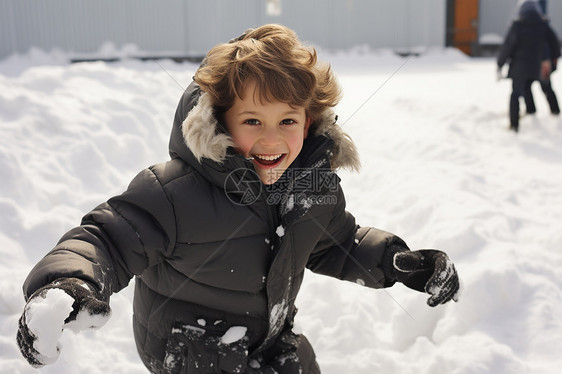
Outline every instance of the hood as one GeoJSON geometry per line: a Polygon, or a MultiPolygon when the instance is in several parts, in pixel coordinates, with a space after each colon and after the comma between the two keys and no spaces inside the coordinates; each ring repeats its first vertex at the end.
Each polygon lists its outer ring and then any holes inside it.
{"type": "MultiPolygon", "coordinates": [[[[231,170],[237,167],[243,167],[243,157],[237,157],[233,149],[233,143],[225,128],[217,120],[214,115],[211,99],[206,93],[202,92],[196,83],[192,82],[183,95],[177,108],[169,146],[169,151],[172,158],[179,157],[198,169],[209,167],[217,171],[231,170]],[[230,159],[239,159],[238,161],[230,159]]],[[[337,118],[332,109],[327,109],[312,124],[309,131],[309,136],[323,136],[329,138],[333,143],[330,156],[330,167],[334,170],[340,168],[358,171],[360,167],[360,162],[357,150],[352,140],[341,128],[336,122],[337,118]]]]}
{"type": "Polygon", "coordinates": [[[524,21],[526,20],[530,21],[541,20],[543,16],[542,10],[539,4],[535,1],[531,0],[523,1],[519,6],[519,11],[518,13],[519,19],[524,21]]]}

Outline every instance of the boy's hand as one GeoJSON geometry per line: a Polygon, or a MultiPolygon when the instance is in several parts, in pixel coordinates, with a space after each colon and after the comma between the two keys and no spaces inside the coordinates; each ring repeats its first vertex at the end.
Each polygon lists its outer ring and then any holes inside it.
{"type": "Polygon", "coordinates": [[[33,367],[38,368],[45,365],[55,363],[61,350],[58,342],[64,328],[69,328],[76,332],[90,328],[97,328],[103,326],[109,318],[111,312],[109,303],[101,300],[98,292],[89,284],[81,280],[73,278],[69,278],[56,281],[38,290],[29,298],[19,322],[19,326],[17,334],[17,342],[22,354],[33,367]]]}
{"type": "Polygon", "coordinates": [[[545,81],[549,79],[550,73],[551,73],[552,65],[550,60],[543,60],[541,63],[541,80],[545,81]]]}
{"type": "Polygon", "coordinates": [[[451,300],[458,301],[459,289],[459,279],[455,268],[452,262],[444,252],[436,250],[419,250],[417,251],[407,251],[399,252],[394,255],[393,263],[395,270],[396,279],[410,288],[433,295],[427,301],[428,305],[432,307],[445,303],[451,300]]]}

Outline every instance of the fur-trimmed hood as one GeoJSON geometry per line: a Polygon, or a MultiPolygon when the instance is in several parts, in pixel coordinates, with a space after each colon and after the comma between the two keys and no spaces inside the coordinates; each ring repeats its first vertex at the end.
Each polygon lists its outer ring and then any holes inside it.
{"type": "MultiPolygon", "coordinates": [[[[202,92],[196,84],[192,83],[184,92],[177,109],[170,141],[170,156],[175,157],[180,157],[194,166],[195,161],[202,165],[212,163],[215,169],[220,167],[234,152],[232,148],[234,144],[224,128],[217,120],[214,115],[211,99],[206,93],[202,92]]],[[[309,136],[325,136],[333,142],[330,155],[330,167],[334,170],[340,168],[358,171],[360,167],[360,162],[357,150],[352,140],[341,128],[336,122],[337,117],[331,109],[327,109],[311,124],[309,136]]]]}

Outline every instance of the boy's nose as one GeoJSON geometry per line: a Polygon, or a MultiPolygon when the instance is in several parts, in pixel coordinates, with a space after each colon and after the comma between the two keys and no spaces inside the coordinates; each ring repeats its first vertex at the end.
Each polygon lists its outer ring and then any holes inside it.
{"type": "Polygon", "coordinates": [[[261,135],[260,140],[263,145],[269,145],[267,146],[276,145],[281,142],[280,141],[281,138],[278,130],[276,129],[266,129],[268,128],[264,129],[261,135]]]}

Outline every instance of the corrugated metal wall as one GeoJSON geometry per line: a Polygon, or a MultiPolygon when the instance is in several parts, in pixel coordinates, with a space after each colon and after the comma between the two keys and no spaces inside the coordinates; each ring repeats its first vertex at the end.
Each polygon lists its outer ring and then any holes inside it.
{"type": "Polygon", "coordinates": [[[265,2],[257,0],[213,0],[197,1],[185,0],[186,6],[184,17],[184,22],[186,26],[187,42],[185,52],[194,55],[203,55],[213,46],[218,43],[227,41],[242,33],[247,28],[260,25],[265,12],[265,2]]]}
{"type": "Polygon", "coordinates": [[[180,51],[185,48],[184,11],[184,2],[180,0],[161,0],[157,1],[141,0],[116,1],[112,0],[51,0],[47,1],[33,0],[1,0],[0,5],[0,58],[14,52],[24,53],[32,46],[48,51],[54,48],[80,53],[96,52],[105,42],[113,42],[117,47],[129,43],[135,43],[142,50],[167,50],[180,51]]]}
{"type": "MultiPolygon", "coordinates": [[[[480,0],[479,33],[480,36],[487,34],[495,34],[504,37],[508,30],[511,23],[517,15],[516,10],[516,6],[520,0],[480,0]]],[[[562,37],[562,1],[558,0],[547,0],[547,14],[550,19],[551,26],[557,33],[559,37],[562,37]]]]}
{"type": "Polygon", "coordinates": [[[302,38],[326,48],[343,49],[358,45],[368,45],[374,48],[388,48],[404,50],[419,46],[443,46],[445,41],[445,0],[396,0],[392,1],[370,0],[326,0],[288,1],[284,0],[282,22],[288,26],[294,28],[302,38]]]}
{"type": "Polygon", "coordinates": [[[267,15],[267,0],[25,0],[1,0],[0,5],[0,59],[14,53],[26,53],[32,46],[48,51],[54,48],[77,54],[94,54],[107,42],[112,42],[117,49],[127,44],[135,44],[142,55],[201,55],[217,43],[226,41],[239,34],[247,28],[267,23],[282,23],[296,30],[302,39],[326,49],[346,49],[358,45],[367,45],[373,48],[391,48],[397,50],[406,50],[419,46],[443,46],[445,41],[445,0],[276,0],[281,10],[281,15],[267,15]]]}

